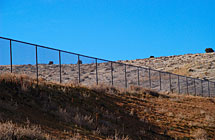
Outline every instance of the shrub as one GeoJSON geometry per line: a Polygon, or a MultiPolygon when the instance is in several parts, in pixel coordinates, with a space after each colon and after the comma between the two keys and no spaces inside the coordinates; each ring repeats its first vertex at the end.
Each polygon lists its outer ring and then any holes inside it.
{"type": "Polygon", "coordinates": [[[86,116],[80,115],[82,114],[77,113],[73,119],[74,123],[80,126],[84,126],[89,128],[93,127],[93,118],[90,116],[84,115],[86,116]]]}
{"type": "Polygon", "coordinates": [[[211,48],[206,48],[205,51],[206,53],[210,53],[215,51],[211,48]]]}
{"type": "Polygon", "coordinates": [[[82,60],[78,60],[77,64],[82,64],[82,60]]]}
{"type": "Polygon", "coordinates": [[[55,63],[53,61],[48,61],[50,62],[47,64],[51,65],[55,63]]]}

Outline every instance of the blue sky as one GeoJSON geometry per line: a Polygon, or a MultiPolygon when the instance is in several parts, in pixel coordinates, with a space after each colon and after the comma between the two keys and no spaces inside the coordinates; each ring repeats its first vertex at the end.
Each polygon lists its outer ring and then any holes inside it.
{"type": "Polygon", "coordinates": [[[147,58],[152,55],[156,57],[161,56],[177,55],[191,53],[203,53],[205,48],[210,47],[215,48],[215,0],[0,0],[0,36],[11,38],[48,46],[55,48],[97,57],[112,60],[125,60],[147,58]]]}

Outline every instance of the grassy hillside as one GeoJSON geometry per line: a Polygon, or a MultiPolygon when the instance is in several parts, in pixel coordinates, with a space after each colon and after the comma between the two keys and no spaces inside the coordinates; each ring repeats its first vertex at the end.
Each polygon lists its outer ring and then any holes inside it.
{"type": "MultiPolygon", "coordinates": [[[[142,87],[147,88],[151,86],[151,89],[164,92],[167,91],[174,92],[187,93],[187,89],[190,94],[194,94],[202,96],[215,96],[215,83],[214,85],[215,75],[215,53],[206,53],[204,54],[190,54],[175,56],[161,57],[153,58],[141,59],[126,61],[121,61],[124,63],[128,63],[134,65],[148,67],[159,70],[171,72],[173,73],[196,78],[205,79],[204,81],[197,79],[181,77],[174,75],[170,75],[167,73],[159,73],[153,70],[143,69],[127,65],[126,68],[126,81],[125,78],[125,65],[119,63],[115,63],[107,62],[99,61],[96,67],[96,63],[87,62],[80,64],[79,68],[77,64],[66,64],[62,63],[61,67],[57,64],[38,64],[38,75],[40,79],[44,79],[48,81],[55,81],[59,82],[60,80],[64,83],[79,82],[79,79],[82,85],[87,85],[87,86],[95,84],[98,79],[98,83],[102,83],[108,85],[112,85],[112,78],[114,86],[119,87],[125,87],[125,81],[128,86],[139,85],[142,87]],[[208,82],[209,78],[212,82],[208,82]]],[[[12,69],[13,73],[20,74],[25,74],[35,78],[36,74],[36,65],[26,64],[24,65],[13,65],[12,69]]],[[[0,65],[0,73],[10,72],[10,65],[0,65]]]]}
{"type": "Polygon", "coordinates": [[[150,139],[206,139],[215,139],[215,98],[208,98],[171,94],[159,93],[145,89],[134,87],[126,90],[107,87],[103,85],[97,86],[86,87],[76,84],[62,84],[40,81],[37,90],[36,80],[24,75],[1,74],[0,79],[0,139],[12,138],[27,139],[113,139],[117,140],[124,139],[150,139]]]}
{"type": "Polygon", "coordinates": [[[201,53],[197,54],[192,54],[178,55],[163,57],[159,57],[143,59],[130,60],[124,61],[123,62],[130,64],[141,66],[149,67],[154,69],[171,72],[177,74],[194,77],[197,78],[197,77],[202,79],[203,78],[209,79],[213,81],[215,81],[215,53],[201,53]]]}

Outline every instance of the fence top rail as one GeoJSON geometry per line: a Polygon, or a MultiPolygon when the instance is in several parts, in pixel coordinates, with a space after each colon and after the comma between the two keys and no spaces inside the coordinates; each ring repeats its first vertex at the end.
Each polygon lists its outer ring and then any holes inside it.
{"type": "Polygon", "coordinates": [[[39,47],[52,50],[58,51],[71,54],[84,57],[90,58],[92,59],[96,59],[102,61],[110,62],[118,64],[123,65],[134,67],[144,69],[149,69],[157,72],[170,74],[173,75],[182,77],[194,79],[198,80],[211,82],[215,84],[215,82],[208,80],[198,78],[188,77],[190,76],[185,76],[181,75],[168,72],[158,70],[152,69],[149,67],[138,66],[130,64],[127,64],[120,62],[113,61],[99,58],[88,56],[80,54],[67,51],[62,50],[49,47],[41,45],[36,44],[23,41],[13,39],[9,38],[3,37],[0,36],[1,40],[2,39],[8,40],[21,43],[30,45],[39,47]]]}
{"type": "MultiPolygon", "coordinates": [[[[30,45],[39,47],[52,50],[59,51],[66,53],[67,53],[80,56],[89,58],[94,59],[96,59],[102,61],[117,63],[122,65],[126,65],[124,64],[126,63],[124,63],[113,61],[108,60],[94,57],[84,55],[77,53],[66,51],[62,50],[49,47],[37,44],[27,42],[13,39],[9,38],[3,37],[0,36],[1,39],[10,40],[12,41],[21,43],[30,45]]],[[[139,66],[132,65],[130,64],[125,64],[129,66],[138,67],[140,67],[146,69],[147,69],[147,68],[139,66]]]]}
{"type": "Polygon", "coordinates": [[[12,41],[21,43],[30,45],[39,47],[52,50],[59,51],[66,53],[73,54],[74,55],[78,55],[84,57],[95,59],[101,60],[102,61],[106,61],[110,62],[111,61],[99,58],[88,56],[80,54],[67,51],[62,50],[49,47],[37,44],[27,42],[13,39],[9,38],[3,37],[0,36],[1,39],[10,40],[12,41]]]}

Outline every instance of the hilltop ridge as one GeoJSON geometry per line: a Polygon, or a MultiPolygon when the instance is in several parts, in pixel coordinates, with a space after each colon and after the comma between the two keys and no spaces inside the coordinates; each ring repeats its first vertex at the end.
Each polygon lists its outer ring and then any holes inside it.
{"type": "Polygon", "coordinates": [[[181,55],[165,56],[152,58],[140,59],[133,60],[119,61],[117,62],[123,62],[129,64],[140,66],[142,66],[149,67],[154,69],[159,70],[170,72],[181,75],[194,77],[195,78],[208,79],[214,81],[215,81],[215,53],[199,53],[195,54],[189,54],[181,55]]]}

